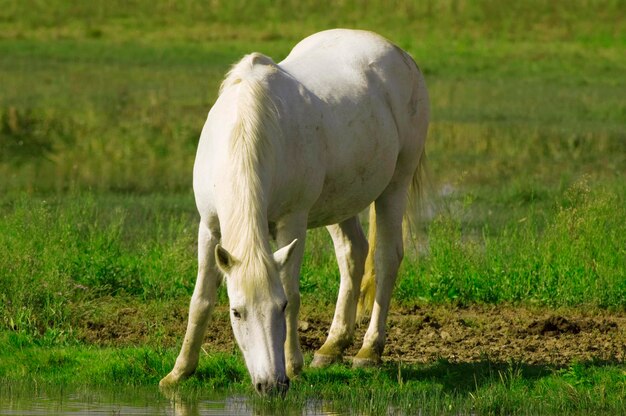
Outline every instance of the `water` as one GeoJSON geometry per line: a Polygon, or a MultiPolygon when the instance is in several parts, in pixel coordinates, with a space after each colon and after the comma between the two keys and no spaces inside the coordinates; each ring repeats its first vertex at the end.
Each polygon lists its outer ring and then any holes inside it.
{"type": "Polygon", "coordinates": [[[165,415],[188,416],[213,415],[271,415],[275,414],[292,415],[338,415],[331,409],[331,404],[309,398],[303,406],[296,408],[275,402],[269,402],[244,396],[210,396],[194,395],[190,397],[165,397],[155,388],[130,388],[122,391],[92,390],[68,391],[62,390],[39,390],[32,387],[0,389],[0,415],[22,415],[26,416],[45,415],[165,415]]]}

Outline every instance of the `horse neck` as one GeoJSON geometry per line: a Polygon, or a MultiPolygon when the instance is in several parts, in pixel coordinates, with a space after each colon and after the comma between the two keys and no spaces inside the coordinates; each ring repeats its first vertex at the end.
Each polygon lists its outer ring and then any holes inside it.
{"type": "Polygon", "coordinates": [[[269,234],[267,212],[270,185],[273,179],[274,165],[274,150],[271,143],[267,143],[254,126],[242,124],[237,127],[233,133],[223,172],[223,183],[227,187],[221,192],[220,205],[222,205],[220,220],[223,244],[236,257],[243,260],[247,257],[252,256],[259,260],[267,260],[271,254],[269,242],[269,234]]]}
{"type": "MultiPolygon", "coordinates": [[[[232,251],[233,255],[243,257],[251,255],[266,261],[271,255],[267,215],[268,200],[275,170],[277,152],[280,146],[281,136],[274,99],[263,76],[258,76],[250,72],[236,70],[226,79],[223,93],[232,94],[236,118],[228,141],[222,173],[227,187],[220,195],[226,195],[225,207],[220,216],[223,242],[226,248],[232,251]]],[[[275,72],[272,66],[268,66],[263,73],[267,75],[275,72]]]]}
{"type": "Polygon", "coordinates": [[[222,239],[222,243],[231,253],[236,258],[242,261],[261,261],[265,262],[271,254],[267,216],[265,207],[260,206],[256,201],[250,201],[253,190],[249,194],[244,191],[240,193],[234,192],[232,196],[232,204],[225,204],[224,212],[220,217],[220,223],[222,239]]]}

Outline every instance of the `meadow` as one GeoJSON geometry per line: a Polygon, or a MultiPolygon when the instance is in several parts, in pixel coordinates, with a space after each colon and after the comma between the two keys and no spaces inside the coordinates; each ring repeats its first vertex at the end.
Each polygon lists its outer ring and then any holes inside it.
{"type": "MultiPolygon", "coordinates": [[[[536,308],[545,313],[575,311],[621,317],[626,313],[626,51],[625,4],[624,0],[557,2],[533,0],[511,4],[491,1],[336,1],[323,5],[310,1],[199,2],[84,2],[55,0],[7,2],[0,7],[0,380],[9,385],[35,382],[45,386],[155,385],[173,364],[183,333],[186,306],[194,284],[197,216],[191,190],[191,172],[199,133],[225,71],[246,53],[260,51],[280,61],[303,36],[331,27],[351,27],[377,31],[411,53],[425,74],[430,94],[432,119],[427,146],[430,181],[419,230],[409,237],[407,254],[394,295],[394,309],[473,306],[536,308]],[[103,340],[94,339],[92,324],[107,326],[127,308],[139,309],[129,327],[142,332],[103,340]]],[[[321,371],[307,369],[284,402],[260,404],[287,413],[315,395],[334,402],[338,409],[362,413],[412,412],[498,414],[618,412],[625,410],[626,367],[623,354],[561,365],[495,360],[487,356],[473,363],[455,363],[443,358],[425,363],[387,362],[381,370],[352,370],[343,364],[321,371]]],[[[320,307],[332,312],[339,284],[330,239],[323,229],[310,231],[301,281],[304,308],[320,307]]],[[[203,389],[253,394],[238,351],[207,347],[198,375],[182,386],[190,397],[203,389]]]]}

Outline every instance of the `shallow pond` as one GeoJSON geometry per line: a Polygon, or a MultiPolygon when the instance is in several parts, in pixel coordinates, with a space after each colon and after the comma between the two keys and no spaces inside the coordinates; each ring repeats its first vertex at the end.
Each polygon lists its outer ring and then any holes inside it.
{"type": "Polygon", "coordinates": [[[275,414],[294,415],[337,415],[329,404],[315,399],[309,399],[300,409],[273,401],[268,402],[258,399],[240,395],[227,396],[194,394],[187,394],[184,398],[176,397],[167,398],[155,388],[130,388],[122,390],[67,390],[63,389],[43,390],[32,387],[24,388],[13,388],[4,386],[0,391],[0,415],[83,415],[87,414],[98,415],[174,415],[178,416],[211,415],[271,415],[275,414]]]}

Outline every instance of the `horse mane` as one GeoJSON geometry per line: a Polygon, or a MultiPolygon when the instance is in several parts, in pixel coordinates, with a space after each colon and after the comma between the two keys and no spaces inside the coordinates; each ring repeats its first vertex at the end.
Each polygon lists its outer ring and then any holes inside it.
{"type": "Polygon", "coordinates": [[[229,214],[222,225],[223,244],[237,259],[246,278],[240,283],[251,290],[259,286],[254,283],[255,279],[267,275],[267,267],[274,267],[269,240],[267,213],[267,202],[268,167],[272,170],[275,163],[274,148],[281,136],[281,131],[278,121],[278,110],[268,88],[267,78],[278,71],[276,64],[268,57],[258,53],[254,53],[246,56],[230,69],[220,87],[220,95],[231,88],[239,86],[236,108],[237,119],[229,140],[230,152],[230,172],[231,200],[235,211],[229,214]]]}

